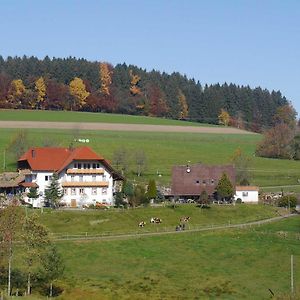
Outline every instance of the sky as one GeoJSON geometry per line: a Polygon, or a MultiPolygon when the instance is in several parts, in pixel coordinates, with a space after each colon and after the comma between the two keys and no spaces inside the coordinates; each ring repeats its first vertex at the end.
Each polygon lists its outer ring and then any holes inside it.
{"type": "Polygon", "coordinates": [[[105,61],[114,64],[122,63],[133,64],[150,71],[153,69],[170,73],[175,71],[206,84],[230,82],[241,85],[248,85],[253,88],[258,86],[272,90],[280,90],[300,114],[300,1],[296,0],[218,0],[138,0],[76,0],[45,0],[41,1],[25,0],[0,0],[0,53],[3,57],[31,55],[41,58],[47,55],[51,57],[82,57],[92,61],[105,61]]]}

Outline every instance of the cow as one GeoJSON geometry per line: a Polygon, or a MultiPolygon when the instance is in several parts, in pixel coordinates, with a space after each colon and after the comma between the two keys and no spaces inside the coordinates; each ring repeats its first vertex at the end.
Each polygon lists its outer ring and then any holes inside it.
{"type": "Polygon", "coordinates": [[[180,218],[180,222],[189,222],[190,221],[190,217],[189,216],[187,217],[182,217],[180,218]]]}
{"type": "Polygon", "coordinates": [[[146,222],[145,221],[141,221],[138,225],[138,226],[143,228],[146,224],[146,222]]]}
{"type": "Polygon", "coordinates": [[[159,224],[162,223],[162,219],[156,217],[152,217],[150,220],[150,224],[151,223],[159,224]]]}

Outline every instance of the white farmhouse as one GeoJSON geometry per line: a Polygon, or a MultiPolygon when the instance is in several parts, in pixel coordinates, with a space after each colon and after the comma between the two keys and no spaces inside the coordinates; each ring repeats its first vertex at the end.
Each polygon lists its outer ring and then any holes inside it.
{"type": "Polygon", "coordinates": [[[57,173],[59,178],[58,181],[61,186],[64,194],[60,202],[68,207],[81,207],[84,205],[97,204],[114,205],[114,193],[117,185],[117,181],[123,180],[122,176],[117,173],[105,159],[94,152],[88,147],[81,147],[73,149],[65,148],[43,147],[45,148],[30,148],[18,161],[18,168],[25,176],[25,181],[23,185],[29,191],[30,186],[38,189],[39,198],[35,200],[31,199],[24,199],[35,207],[39,207],[43,206],[45,189],[49,186],[53,173],[57,173]]]}
{"type": "Polygon", "coordinates": [[[240,199],[244,203],[258,203],[258,199],[259,199],[258,195],[259,189],[257,186],[236,186],[236,190],[235,197],[234,195],[235,200],[240,199]]]}

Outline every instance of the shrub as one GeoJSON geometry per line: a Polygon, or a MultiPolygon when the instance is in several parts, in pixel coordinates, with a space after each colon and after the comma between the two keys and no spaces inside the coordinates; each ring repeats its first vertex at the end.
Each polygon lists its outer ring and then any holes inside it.
{"type": "Polygon", "coordinates": [[[278,206],[282,207],[286,207],[295,208],[297,203],[297,199],[296,196],[292,195],[285,195],[287,196],[282,196],[278,201],[278,206]]]}

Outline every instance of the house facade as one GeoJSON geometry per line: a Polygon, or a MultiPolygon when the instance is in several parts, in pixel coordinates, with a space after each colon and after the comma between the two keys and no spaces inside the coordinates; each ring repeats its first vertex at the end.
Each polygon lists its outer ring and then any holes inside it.
{"type": "Polygon", "coordinates": [[[259,199],[259,188],[256,186],[236,186],[236,192],[234,198],[236,199],[234,200],[241,199],[242,203],[258,203],[259,199]]]}
{"type": "Polygon", "coordinates": [[[88,147],[80,147],[74,149],[45,147],[43,148],[30,148],[18,161],[18,169],[22,171],[25,176],[24,188],[25,186],[28,192],[30,187],[36,187],[39,197],[36,199],[24,199],[29,203],[33,204],[34,207],[40,207],[44,205],[44,200],[45,190],[51,182],[52,177],[54,172],[58,174],[58,182],[63,192],[63,196],[60,204],[69,207],[80,207],[95,204],[114,205],[114,195],[117,186],[117,182],[123,179],[102,156],[98,155],[88,147]]]}
{"type": "Polygon", "coordinates": [[[198,198],[203,191],[206,191],[208,195],[213,195],[215,191],[219,181],[223,173],[227,174],[227,175],[233,186],[235,189],[235,170],[234,166],[230,165],[211,166],[202,164],[194,164],[196,165],[178,166],[174,166],[172,169],[172,174],[171,195],[175,198],[198,198]]]}

